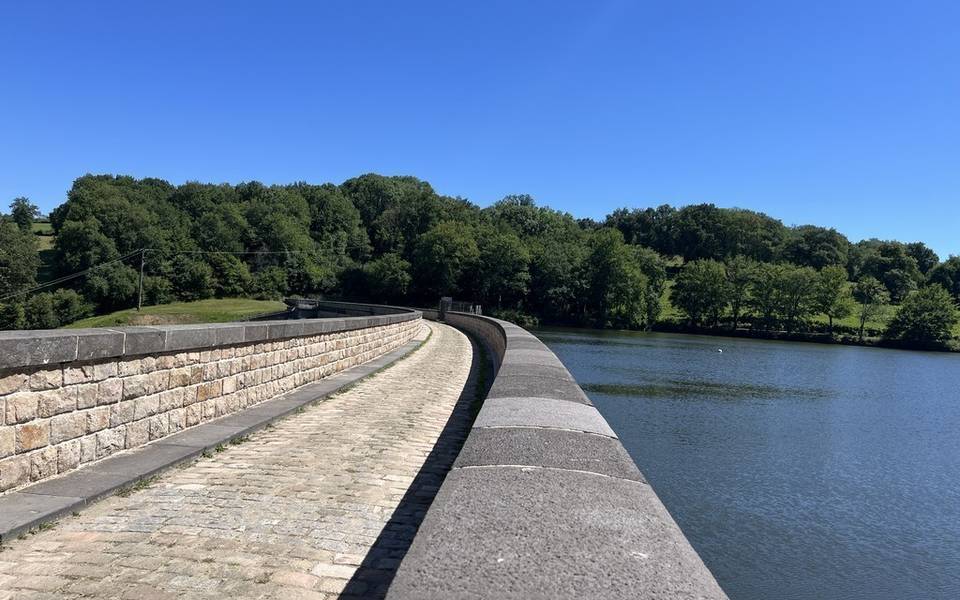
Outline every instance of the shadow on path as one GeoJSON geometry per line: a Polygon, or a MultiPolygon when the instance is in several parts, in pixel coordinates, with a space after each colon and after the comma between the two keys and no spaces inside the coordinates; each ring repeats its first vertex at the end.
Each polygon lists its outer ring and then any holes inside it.
{"type": "Polygon", "coordinates": [[[483,398],[487,390],[479,387],[489,385],[491,375],[481,372],[490,368],[489,362],[484,359],[484,350],[469,336],[473,352],[473,358],[467,382],[433,448],[391,517],[370,549],[363,561],[341,593],[341,598],[383,599],[396,572],[446,475],[452,466],[465,440],[476,412],[474,405],[475,400],[483,398]]]}

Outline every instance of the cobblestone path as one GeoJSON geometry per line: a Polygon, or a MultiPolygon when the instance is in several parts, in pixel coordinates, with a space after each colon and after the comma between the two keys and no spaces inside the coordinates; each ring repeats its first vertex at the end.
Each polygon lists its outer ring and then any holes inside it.
{"type": "Polygon", "coordinates": [[[288,598],[382,597],[418,525],[465,435],[473,386],[471,341],[458,331],[445,325],[429,324],[433,335],[420,350],[351,388],[272,425],[239,444],[164,475],[144,489],[102,501],[46,530],[10,543],[0,554],[0,600],[115,598],[139,600],[186,598],[288,598]]]}

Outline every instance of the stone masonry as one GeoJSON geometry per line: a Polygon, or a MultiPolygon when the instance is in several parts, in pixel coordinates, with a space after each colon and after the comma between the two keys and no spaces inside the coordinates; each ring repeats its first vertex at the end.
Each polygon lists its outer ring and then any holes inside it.
{"type": "Polygon", "coordinates": [[[74,600],[79,598],[153,600],[235,598],[279,599],[381,598],[469,428],[472,349],[467,336],[444,324],[428,324],[434,332],[425,345],[411,355],[351,387],[250,436],[248,440],[161,476],[146,489],[104,500],[48,530],[10,542],[0,554],[0,600],[74,600]]]}
{"type": "Polygon", "coordinates": [[[421,327],[420,318],[407,321],[359,329],[269,341],[216,346],[203,349],[142,356],[124,356],[87,362],[66,362],[47,366],[0,370],[0,494],[8,492],[104,458],[122,450],[135,448],[176,432],[237,411],[374,358],[399,347],[411,339],[421,327]]]}

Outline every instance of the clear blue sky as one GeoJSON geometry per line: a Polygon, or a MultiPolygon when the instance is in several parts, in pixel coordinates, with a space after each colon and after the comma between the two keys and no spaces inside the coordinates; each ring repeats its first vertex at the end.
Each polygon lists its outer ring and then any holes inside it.
{"type": "Polygon", "coordinates": [[[3,2],[0,17],[0,203],[23,194],[47,210],[63,201],[73,179],[87,172],[161,177],[173,181],[338,182],[361,173],[412,174],[430,181],[438,191],[486,205],[509,193],[530,193],[542,203],[582,216],[601,217],[615,207],[708,202],[761,210],[792,224],[812,223],[836,227],[853,239],[876,237],[926,241],[943,256],[960,250],[960,2],[752,1],[410,2],[153,2],[3,2]]]}

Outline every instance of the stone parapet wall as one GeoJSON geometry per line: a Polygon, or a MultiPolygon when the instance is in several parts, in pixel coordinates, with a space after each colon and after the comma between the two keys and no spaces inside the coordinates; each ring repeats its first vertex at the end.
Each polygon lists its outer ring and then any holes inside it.
{"type": "MultiPolygon", "coordinates": [[[[512,599],[673,599],[727,600],[724,593],[600,413],[554,353],[531,333],[509,322],[471,314],[447,312],[445,321],[474,335],[491,351],[496,374],[463,448],[435,497],[388,591],[387,600],[512,599]]],[[[437,319],[436,311],[423,309],[424,317],[437,319]]]]}
{"type": "Polygon", "coordinates": [[[420,314],[411,310],[405,314],[329,319],[316,319],[239,324],[91,330],[0,333],[0,495],[196,425],[235,412],[365,362],[396,349],[413,338],[421,326],[420,314]]]}

